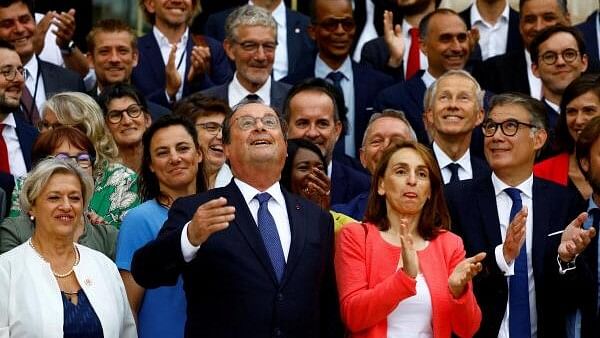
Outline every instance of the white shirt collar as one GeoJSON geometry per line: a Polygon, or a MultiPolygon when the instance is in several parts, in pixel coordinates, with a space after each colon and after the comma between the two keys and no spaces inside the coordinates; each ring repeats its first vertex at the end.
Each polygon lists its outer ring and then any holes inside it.
{"type": "Polygon", "coordinates": [[[279,182],[276,182],[265,191],[260,191],[254,187],[242,181],[237,178],[234,178],[234,181],[237,186],[242,194],[247,205],[255,198],[257,194],[265,192],[269,193],[274,200],[284,208],[286,207],[285,200],[279,182]]]}
{"type": "Polygon", "coordinates": [[[270,76],[267,81],[257,91],[253,93],[248,91],[238,80],[236,72],[231,82],[230,82],[228,90],[229,94],[229,103],[231,107],[235,106],[247,96],[247,95],[252,94],[258,95],[265,105],[270,105],[271,103],[270,97],[271,89],[271,82],[272,80],[270,76]]]}
{"type": "Polygon", "coordinates": [[[271,14],[274,19],[278,25],[278,29],[285,29],[286,25],[286,10],[284,1],[281,1],[279,5],[275,8],[271,14]]]}
{"type": "Polygon", "coordinates": [[[351,60],[349,55],[339,68],[335,70],[331,68],[321,59],[319,54],[316,59],[315,64],[315,76],[319,78],[326,78],[329,73],[336,71],[341,72],[348,80],[352,80],[352,65],[351,60]]]}
{"type": "Polygon", "coordinates": [[[559,105],[556,104],[548,100],[549,99],[544,98],[545,103],[549,106],[558,114],[560,114],[560,109],[559,105]]]}
{"type": "Polygon", "coordinates": [[[11,128],[16,128],[16,122],[13,113],[9,113],[1,123],[13,127],[11,128]]]}
{"type": "MultiPolygon", "coordinates": [[[[155,26],[154,25],[152,31],[157,42],[159,46],[159,48],[166,48],[166,47],[170,48],[171,44],[165,35],[155,26]]],[[[177,42],[177,48],[180,48],[182,46],[186,46],[187,44],[189,33],[189,28],[186,28],[186,29],[180,40],[180,41],[177,42]]]]}
{"type": "Polygon", "coordinates": [[[440,168],[445,168],[448,164],[452,163],[456,163],[460,165],[462,169],[464,169],[469,172],[471,167],[470,162],[470,148],[456,161],[452,160],[439,146],[434,140],[433,145],[433,149],[437,159],[440,168]]]}
{"type": "MultiPolygon", "coordinates": [[[[514,187],[518,189],[529,198],[531,199],[532,197],[533,173],[525,180],[518,185],[514,187]]],[[[494,187],[495,195],[496,197],[502,193],[503,193],[506,188],[510,188],[513,187],[505,183],[498,178],[495,173],[492,173],[492,182],[494,187]]]]}
{"type": "MultiPolygon", "coordinates": [[[[407,21],[403,19],[401,25],[402,33],[405,39],[405,40],[411,38],[409,30],[416,27],[411,26],[407,21]]],[[[405,48],[407,48],[406,46],[405,48]]]]}
{"type": "Polygon", "coordinates": [[[427,70],[426,69],[423,75],[422,74],[422,79],[425,84],[426,88],[429,88],[436,80],[436,78],[427,70]]]}
{"type": "Polygon", "coordinates": [[[39,64],[38,63],[37,57],[35,55],[31,57],[31,58],[24,66],[24,67],[27,71],[28,74],[26,75],[25,79],[27,82],[28,76],[30,76],[34,79],[35,79],[38,73],[39,64]]]}
{"type": "MultiPolygon", "coordinates": [[[[493,26],[492,25],[484,20],[478,10],[476,3],[474,2],[472,6],[471,7],[470,13],[471,21],[471,27],[475,26],[476,23],[481,22],[489,26],[493,26]]],[[[507,0],[504,10],[501,14],[499,21],[503,21],[508,22],[509,18],[509,5],[507,0]]]]}

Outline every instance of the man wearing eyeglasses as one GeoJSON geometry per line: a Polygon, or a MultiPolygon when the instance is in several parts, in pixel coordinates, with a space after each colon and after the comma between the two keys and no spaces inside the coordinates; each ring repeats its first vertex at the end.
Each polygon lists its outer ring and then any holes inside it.
{"type": "MultiPolygon", "coordinates": [[[[575,196],[571,196],[566,188],[533,176],[533,167],[535,156],[547,139],[544,108],[542,103],[524,94],[501,94],[492,98],[490,110],[482,125],[485,155],[492,170],[491,175],[447,185],[446,195],[452,222],[452,230],[463,238],[467,255],[483,251],[487,253],[484,263],[483,273],[474,280],[474,291],[482,312],[482,322],[476,337],[545,337],[562,336],[565,331],[566,310],[560,304],[569,297],[574,286],[569,284],[571,275],[560,275],[571,273],[566,267],[570,262],[563,262],[557,255],[560,242],[572,240],[572,233],[579,233],[584,216],[574,217],[578,205],[575,196]]],[[[584,232],[582,236],[590,236],[590,232],[584,232]]]]}
{"type": "Polygon", "coordinates": [[[548,126],[549,132],[552,134],[557,122],[560,111],[559,105],[565,88],[575,79],[588,69],[588,57],[584,41],[580,33],[576,28],[559,25],[548,27],[538,33],[532,41],[530,45],[530,49],[532,60],[532,68],[533,74],[541,80],[542,86],[542,100],[547,110],[548,126]]]}
{"type": "Polygon", "coordinates": [[[226,54],[235,64],[236,71],[233,78],[229,83],[211,88],[201,92],[205,95],[225,100],[232,107],[236,105],[245,99],[259,99],[264,103],[276,108],[280,113],[283,109],[284,101],[290,88],[289,85],[275,81],[271,76],[273,69],[275,54],[277,47],[277,24],[269,12],[262,7],[246,5],[238,8],[229,15],[226,22],[226,37],[223,43],[226,54]]]}
{"type": "Polygon", "coordinates": [[[273,109],[255,100],[241,103],[223,121],[223,144],[234,178],[227,186],[177,200],[171,207],[168,219],[155,240],[136,252],[133,259],[131,273],[141,286],[148,288],[173,284],[182,273],[187,301],[186,337],[204,337],[208,338],[237,337],[339,338],[343,336],[340,323],[339,306],[333,266],[333,221],[331,215],[311,202],[282,190],[279,181],[285,161],[287,150],[282,119],[273,109]]]}

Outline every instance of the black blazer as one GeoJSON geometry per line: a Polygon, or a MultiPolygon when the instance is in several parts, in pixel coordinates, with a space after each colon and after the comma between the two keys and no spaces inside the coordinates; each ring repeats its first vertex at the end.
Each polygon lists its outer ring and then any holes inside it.
{"type": "Polygon", "coordinates": [[[156,239],[136,252],[133,259],[131,271],[136,281],[145,288],[153,288],[176,283],[178,276],[182,274],[187,301],[186,337],[226,338],[231,337],[340,337],[339,307],[333,265],[333,243],[334,237],[332,216],[313,203],[284,191],[291,231],[291,245],[284,274],[280,284],[277,280],[261,236],[244,199],[236,184],[232,181],[229,185],[193,196],[178,199],[171,207],[168,218],[156,239]],[[236,216],[227,229],[213,234],[201,247],[193,260],[187,264],[183,259],[180,242],[184,224],[190,220],[198,207],[207,201],[221,196],[226,198],[229,204],[236,207],[236,216]]]}
{"type": "Polygon", "coordinates": [[[596,11],[588,17],[586,21],[576,26],[580,30],[583,35],[586,45],[586,49],[589,57],[594,60],[598,61],[599,57],[597,26],[596,26],[599,19],[599,13],[600,12],[596,11]]]}
{"type": "Polygon", "coordinates": [[[347,203],[361,193],[369,191],[371,181],[371,177],[367,174],[365,172],[359,171],[337,160],[333,159],[332,162],[331,185],[331,205],[338,204],[347,203]]]}
{"type": "MultiPolygon", "coordinates": [[[[452,221],[452,231],[462,237],[468,257],[482,251],[488,253],[483,263],[484,269],[474,280],[474,291],[482,313],[482,322],[476,337],[496,337],[505,312],[508,298],[508,286],[506,278],[497,265],[494,252],[495,247],[502,243],[496,200],[491,175],[477,179],[462,181],[446,186],[446,197],[452,221]]],[[[569,297],[573,293],[568,288],[569,278],[559,275],[556,258],[560,235],[548,237],[548,234],[564,229],[575,215],[574,208],[570,208],[575,199],[567,193],[566,188],[545,180],[534,178],[533,185],[533,221],[532,266],[535,284],[538,331],[538,337],[552,337],[565,331],[565,316],[562,296],[569,297]]],[[[571,284],[572,289],[577,287],[571,284]]]]}
{"type": "Polygon", "coordinates": [[[72,91],[85,92],[85,87],[82,79],[78,74],[71,70],[57,66],[51,63],[38,59],[38,62],[47,98],[50,98],[54,94],[66,91],[72,91]]]}
{"type": "MultiPolygon", "coordinates": [[[[287,84],[277,81],[271,80],[271,106],[277,109],[278,113],[282,114],[286,98],[291,86],[287,84]]],[[[218,98],[223,100],[229,104],[228,99],[228,89],[229,83],[222,85],[213,87],[205,90],[200,93],[210,97],[218,98]]]]}

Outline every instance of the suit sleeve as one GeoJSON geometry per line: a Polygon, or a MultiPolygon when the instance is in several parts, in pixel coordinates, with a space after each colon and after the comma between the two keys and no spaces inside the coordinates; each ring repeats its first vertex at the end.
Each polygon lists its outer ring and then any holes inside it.
{"type": "Polygon", "coordinates": [[[373,287],[368,286],[368,271],[372,268],[366,260],[366,234],[362,224],[356,223],[347,226],[342,229],[337,240],[335,258],[335,265],[341,305],[341,313],[342,319],[351,332],[357,332],[373,326],[384,320],[393,311],[400,301],[416,294],[416,280],[411,278],[400,269],[373,287]]]}
{"type": "Polygon", "coordinates": [[[168,218],[161,229],[156,239],[150,242],[135,252],[131,265],[131,273],[138,284],[145,288],[151,289],[163,286],[170,286],[175,285],[186,264],[181,250],[180,239],[184,224],[190,220],[195,208],[190,208],[190,202],[180,200],[175,202],[169,211],[168,218]]]}
{"type": "Polygon", "coordinates": [[[339,300],[337,290],[336,279],[334,265],[334,228],[333,219],[330,213],[322,213],[320,224],[323,229],[326,229],[326,240],[327,244],[324,257],[326,259],[324,279],[324,286],[321,292],[321,305],[322,317],[320,322],[321,328],[321,333],[320,337],[326,337],[339,338],[343,337],[343,327],[341,323],[339,308],[339,300]]]}

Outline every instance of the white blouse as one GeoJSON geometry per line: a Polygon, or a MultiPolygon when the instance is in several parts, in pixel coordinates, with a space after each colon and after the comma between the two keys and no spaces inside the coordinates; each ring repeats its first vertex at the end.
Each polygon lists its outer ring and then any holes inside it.
{"type": "Polygon", "coordinates": [[[400,337],[405,338],[429,338],[433,337],[432,324],[432,304],[429,289],[423,276],[420,272],[416,277],[416,295],[405,299],[399,303],[395,309],[387,316],[387,338],[396,338],[400,337]]]}

